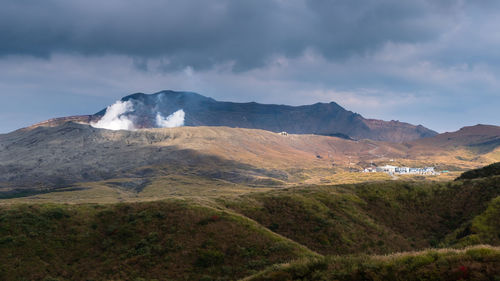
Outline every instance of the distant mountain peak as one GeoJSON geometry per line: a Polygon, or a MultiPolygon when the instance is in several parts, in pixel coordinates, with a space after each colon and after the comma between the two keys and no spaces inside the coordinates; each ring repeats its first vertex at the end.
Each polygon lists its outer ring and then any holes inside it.
{"type": "Polygon", "coordinates": [[[123,97],[120,101],[137,100],[141,100],[143,101],[147,99],[154,99],[152,98],[160,99],[164,97],[170,99],[194,100],[203,101],[201,100],[210,101],[215,101],[214,99],[192,92],[178,91],[168,90],[164,90],[159,92],[151,94],[140,93],[136,93],[123,97]]]}
{"type": "MultiPolygon", "coordinates": [[[[133,117],[136,128],[149,128],[158,126],[158,115],[167,118],[176,112],[182,110],[184,119],[183,126],[221,126],[262,129],[275,132],[285,131],[290,133],[303,134],[315,134],[333,136],[342,136],[353,139],[368,139],[397,142],[403,142],[436,135],[437,133],[422,126],[417,126],[393,120],[388,122],[380,120],[366,119],[359,114],[345,109],[334,101],[327,103],[315,103],[311,105],[294,106],[270,104],[262,104],[255,102],[240,103],[232,102],[222,102],[196,93],[165,90],[152,94],[136,93],[122,98],[121,102],[130,102],[133,109],[124,115],[133,117]]],[[[106,113],[106,109],[99,112],[94,116],[102,116],[106,113]]]]}
{"type": "Polygon", "coordinates": [[[137,100],[144,99],[147,95],[148,94],[140,93],[135,93],[130,95],[129,95],[122,98],[121,101],[127,101],[133,99],[137,100]]]}

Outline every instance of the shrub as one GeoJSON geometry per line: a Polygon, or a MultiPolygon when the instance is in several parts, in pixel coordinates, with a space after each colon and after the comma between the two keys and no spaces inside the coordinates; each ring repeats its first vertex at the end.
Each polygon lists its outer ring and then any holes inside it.
{"type": "Polygon", "coordinates": [[[195,265],[199,267],[209,267],[222,264],[224,261],[225,255],[221,252],[217,250],[213,249],[199,249],[198,252],[198,256],[195,265]]]}

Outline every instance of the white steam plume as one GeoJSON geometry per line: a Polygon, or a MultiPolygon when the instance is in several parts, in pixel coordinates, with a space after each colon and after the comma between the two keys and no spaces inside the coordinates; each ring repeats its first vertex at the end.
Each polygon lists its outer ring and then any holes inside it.
{"type": "Polygon", "coordinates": [[[156,125],[161,128],[168,128],[179,127],[184,125],[185,112],[181,109],[164,118],[160,113],[157,113],[156,118],[156,125]]]}
{"type": "Polygon", "coordinates": [[[134,109],[133,103],[130,101],[118,101],[113,104],[107,107],[105,114],[99,121],[95,123],[91,123],[91,126],[98,128],[113,130],[135,130],[136,128],[132,119],[132,118],[123,114],[133,111],[134,109]]]}

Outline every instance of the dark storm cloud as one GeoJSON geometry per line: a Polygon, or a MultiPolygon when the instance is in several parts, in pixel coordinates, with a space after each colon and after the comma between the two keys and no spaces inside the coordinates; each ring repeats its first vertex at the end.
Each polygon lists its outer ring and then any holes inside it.
{"type": "MultiPolygon", "coordinates": [[[[63,0],[3,0],[0,12],[0,55],[23,54],[37,56],[49,56],[57,52],[91,55],[119,54],[135,57],[139,63],[150,58],[164,57],[164,67],[168,69],[190,66],[197,68],[206,68],[220,63],[235,62],[235,69],[243,70],[261,66],[274,55],[299,56],[309,47],[330,60],[339,60],[372,52],[387,42],[415,43],[428,41],[438,37],[443,31],[453,27],[457,8],[464,1],[454,0],[415,0],[411,1],[391,0],[346,0],[342,1],[262,0],[243,1],[235,0],[200,1],[189,0],[175,1],[153,0],[149,1],[129,0],[112,0],[108,1],[82,0],[71,1],[63,0]]],[[[493,1],[476,1],[487,7],[497,4],[493,1]]],[[[147,63],[140,63],[136,66],[147,69],[147,63]]]]}

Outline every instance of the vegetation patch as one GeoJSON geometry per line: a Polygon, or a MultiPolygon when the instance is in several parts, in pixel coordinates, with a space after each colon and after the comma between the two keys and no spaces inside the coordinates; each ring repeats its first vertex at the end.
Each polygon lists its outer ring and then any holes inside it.
{"type": "Polygon", "coordinates": [[[386,256],[333,256],[296,261],[285,265],[271,267],[260,273],[245,279],[245,281],[266,281],[299,280],[305,281],[338,280],[352,281],[357,280],[441,280],[445,281],[466,280],[500,280],[500,249],[481,246],[460,251],[452,250],[431,250],[415,253],[403,253],[386,256]]]}
{"type": "Polygon", "coordinates": [[[0,280],[42,280],[49,277],[56,277],[60,280],[133,280],[139,278],[163,280],[167,279],[180,280],[197,280],[211,278],[215,280],[231,280],[251,274],[270,265],[314,254],[299,245],[264,230],[250,220],[190,202],[174,200],[156,202],[98,205],[67,205],[47,204],[3,206],[0,210],[0,280]]]}
{"type": "MultiPolygon", "coordinates": [[[[190,196],[160,201],[111,204],[5,204],[0,207],[0,280],[78,280],[232,280],[249,276],[260,280],[497,280],[500,256],[498,248],[488,247],[469,248],[465,250],[443,250],[442,248],[460,248],[480,244],[500,245],[500,176],[483,177],[445,182],[423,181],[380,181],[367,183],[321,186],[317,185],[270,189],[260,192],[241,194],[227,193],[223,196],[194,196],[199,190],[193,189],[190,196]],[[423,252],[411,252],[430,248],[423,252]]],[[[194,186],[194,179],[174,177],[153,181],[142,192],[156,192],[168,184],[175,185],[180,189],[194,186]]],[[[217,181],[209,181],[211,189],[234,188],[240,187],[217,181]]]]}
{"type": "Polygon", "coordinates": [[[485,177],[496,176],[500,175],[500,162],[498,162],[481,168],[468,171],[463,173],[456,180],[473,179],[485,177]]]}
{"type": "MultiPolygon", "coordinates": [[[[426,181],[413,182],[395,181],[376,182],[351,185],[323,186],[311,186],[244,195],[234,200],[218,200],[224,206],[253,219],[271,230],[300,243],[322,254],[334,254],[338,255],[358,253],[373,254],[387,254],[393,252],[415,250],[450,245],[449,235],[469,223],[472,219],[486,210],[490,201],[500,195],[500,181],[495,177],[464,181],[459,181],[446,183],[426,181]]],[[[483,241],[497,245],[500,241],[490,239],[483,241]]],[[[475,242],[466,245],[477,244],[482,241],[476,239],[475,242]]],[[[489,225],[496,225],[493,221],[489,225]]]]}

